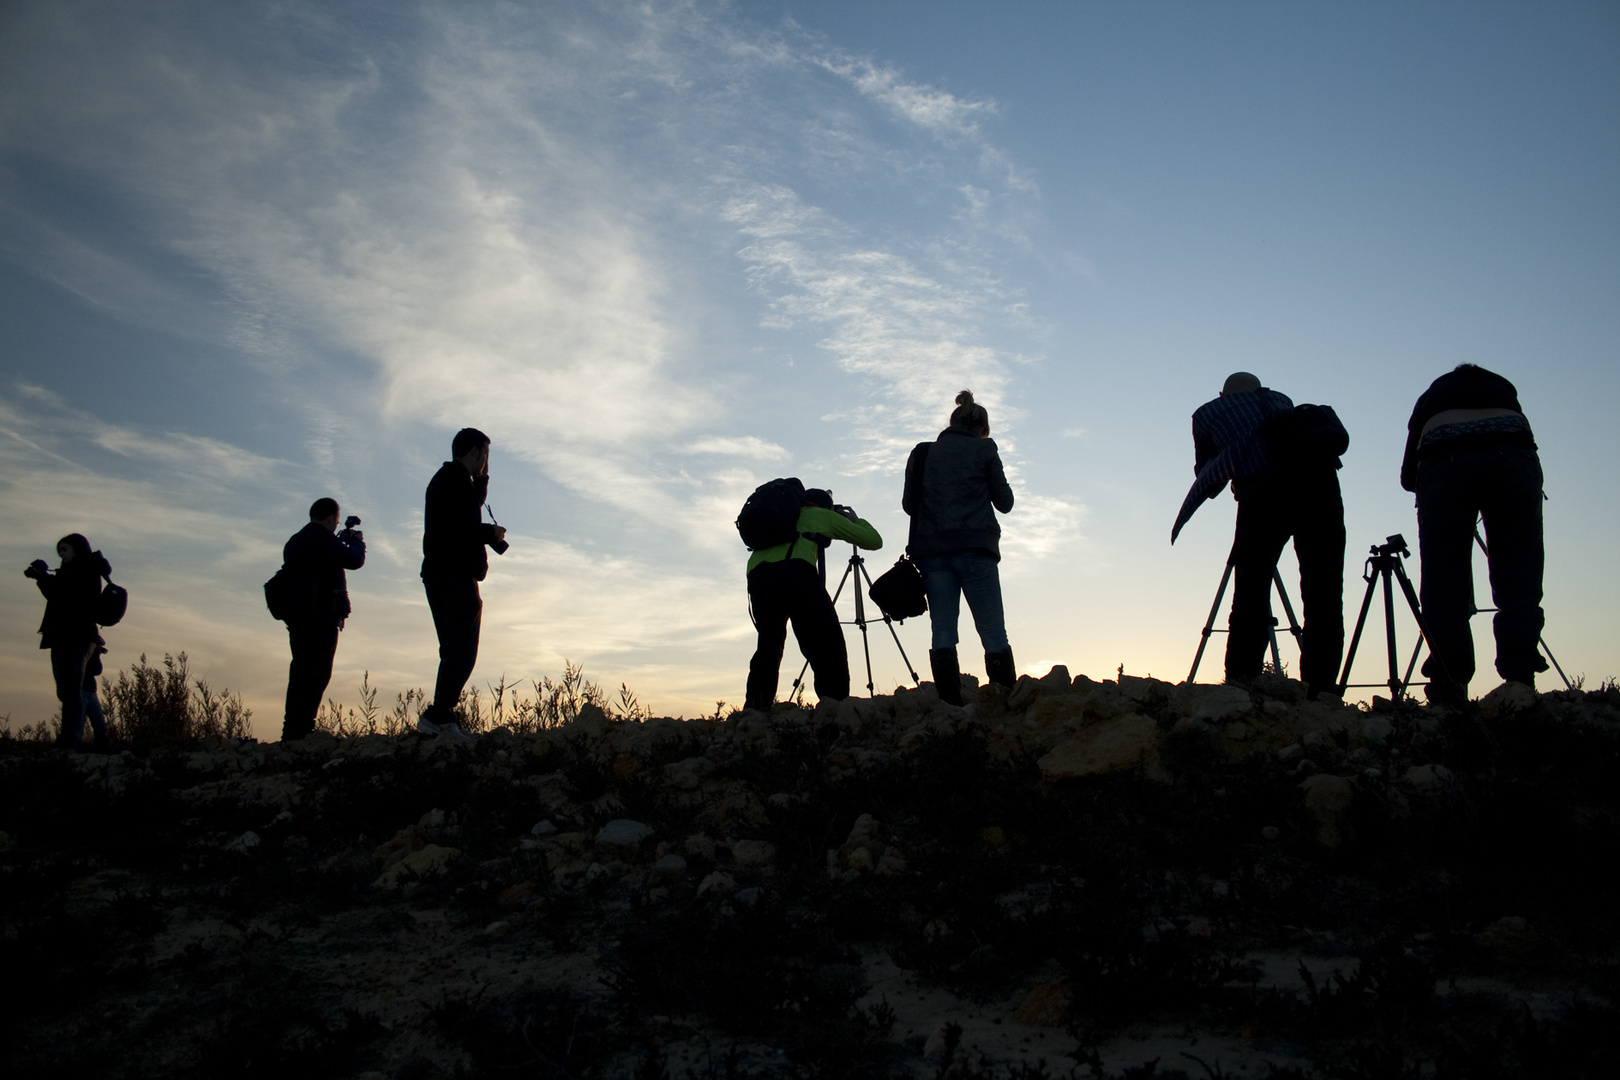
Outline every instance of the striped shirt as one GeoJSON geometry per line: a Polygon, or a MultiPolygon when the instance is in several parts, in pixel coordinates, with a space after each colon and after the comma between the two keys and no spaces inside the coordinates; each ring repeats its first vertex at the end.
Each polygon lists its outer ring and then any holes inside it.
{"type": "Polygon", "coordinates": [[[1229,482],[1242,480],[1263,473],[1270,465],[1260,427],[1269,416],[1293,409],[1293,402],[1286,396],[1265,387],[1253,391],[1221,396],[1200,407],[1192,416],[1196,478],[1184,501],[1172,530],[1172,544],[1182,528],[1204,501],[1214,499],[1229,482]]]}

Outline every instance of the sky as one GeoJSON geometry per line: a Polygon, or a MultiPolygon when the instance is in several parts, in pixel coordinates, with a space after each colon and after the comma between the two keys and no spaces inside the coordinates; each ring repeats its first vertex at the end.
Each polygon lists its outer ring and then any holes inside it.
{"type": "MultiPolygon", "coordinates": [[[[739,2],[102,4],[13,0],[0,10],[0,557],[18,571],[0,594],[0,717],[31,724],[55,711],[49,668],[35,633],[44,601],[19,571],[76,530],[105,552],[132,603],[109,637],[109,669],[183,650],[197,673],[246,697],[261,738],[278,730],[288,648],[259,591],[317,496],[361,516],[368,544],[329,695],[352,704],[364,672],[385,697],[433,682],[437,647],[419,578],[423,489],[463,425],[493,437],[490,504],[513,546],[491,562],[476,685],[558,675],[569,660],[605,686],[627,682],[657,712],[694,715],[740,700],[753,642],[735,514],[755,484],[786,474],[831,489],[885,537],[866,565],[875,578],[905,549],[902,472],[908,450],[943,429],[960,388],[984,402],[1018,502],[1002,520],[1004,607],[1019,669],[1185,678],[1230,545],[1235,503],[1206,503],[1172,548],[1168,531],[1193,475],[1189,417],[1235,369],[1298,401],[1332,404],[1346,425],[1347,620],[1354,624],[1366,547],[1396,532],[1417,543],[1413,499],[1397,482],[1406,419],[1423,388],[1459,362],[1479,363],[1516,383],[1546,468],[1546,642],[1571,677],[1620,676],[1620,302],[1620,8],[1612,4],[739,2]]],[[[883,627],[870,640],[878,691],[910,680],[883,627]]],[[[1376,604],[1354,681],[1381,681],[1383,623],[1376,604]]],[[[896,628],[911,663],[927,678],[927,618],[896,628]]],[[[1494,686],[1488,616],[1477,616],[1478,694],[1494,686]]],[[[964,612],[963,669],[984,674],[964,612]]],[[[855,689],[865,693],[860,639],[849,628],[855,689]]],[[[1219,680],[1219,640],[1198,678],[1219,680]]],[[[789,644],[783,693],[801,662],[789,644]]]]}

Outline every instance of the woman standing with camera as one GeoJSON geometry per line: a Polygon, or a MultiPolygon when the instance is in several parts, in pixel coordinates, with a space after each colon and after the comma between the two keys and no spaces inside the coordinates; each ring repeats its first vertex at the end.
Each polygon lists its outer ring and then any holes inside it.
{"type": "Polygon", "coordinates": [[[984,649],[988,681],[1012,687],[1016,680],[1013,657],[1007,638],[998,572],[1000,527],[994,512],[1009,513],[1015,498],[1006,480],[995,442],[990,438],[987,412],[966,389],[959,394],[948,426],[934,441],[921,443],[912,451],[906,467],[903,507],[911,519],[908,552],[918,564],[929,605],[932,627],[931,669],[940,699],[952,705],[962,705],[957,647],[960,600],[965,595],[984,649]]]}
{"type": "MultiPolygon", "coordinates": [[[[110,565],[98,550],[93,552],[86,537],[76,533],[64,537],[56,544],[61,566],[53,573],[43,560],[37,560],[24,571],[34,581],[48,602],[40,629],[42,649],[49,649],[57,696],[62,705],[62,724],[56,745],[78,749],[81,742],[86,709],[83,689],[88,667],[103,643],[97,628],[97,608],[102,578],[110,573],[110,565]]],[[[98,709],[91,715],[97,749],[106,748],[107,731],[98,709]]]]}

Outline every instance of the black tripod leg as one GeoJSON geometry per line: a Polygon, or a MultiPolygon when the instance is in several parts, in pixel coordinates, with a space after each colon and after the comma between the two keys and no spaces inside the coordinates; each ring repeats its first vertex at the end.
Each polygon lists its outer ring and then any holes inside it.
{"type": "Polygon", "coordinates": [[[861,587],[862,561],[858,555],[852,555],[850,567],[856,574],[856,585],[853,591],[856,613],[856,624],[861,631],[867,676],[867,686],[869,697],[875,696],[874,681],[872,673],[867,623],[864,613],[864,600],[861,587]]]}
{"type": "Polygon", "coordinates": [[[1404,571],[1404,566],[1398,562],[1393,569],[1400,583],[1402,591],[1414,617],[1423,642],[1428,644],[1430,651],[1444,678],[1449,683],[1453,682],[1444,659],[1434,648],[1421,608],[1417,593],[1404,571]]]}
{"type": "Polygon", "coordinates": [[[1367,588],[1346,656],[1338,688],[1338,696],[1342,698],[1347,687],[1356,653],[1377,583],[1377,575],[1367,577],[1367,588]]]}
{"type": "Polygon", "coordinates": [[[1295,614],[1279,571],[1274,568],[1273,573],[1273,578],[1278,595],[1287,618],[1290,632],[1296,640],[1296,644],[1302,642],[1302,628],[1295,614]]]}
{"type": "Polygon", "coordinates": [[[1543,652],[1566,685],[1566,689],[1573,689],[1573,685],[1564,672],[1549,648],[1546,644],[1544,638],[1538,638],[1538,642],[1543,652]]]}
{"type": "Polygon", "coordinates": [[[1386,621],[1386,631],[1388,670],[1388,684],[1393,700],[1398,700],[1401,695],[1401,686],[1394,618],[1394,587],[1391,580],[1393,570],[1387,565],[1380,570],[1384,588],[1384,610],[1386,621]]]}
{"type": "Polygon", "coordinates": [[[1193,683],[1211,634],[1215,632],[1213,628],[1222,601],[1233,571],[1233,564],[1229,557],[1208,617],[1202,631],[1201,638],[1187,681],[1193,683]]]}

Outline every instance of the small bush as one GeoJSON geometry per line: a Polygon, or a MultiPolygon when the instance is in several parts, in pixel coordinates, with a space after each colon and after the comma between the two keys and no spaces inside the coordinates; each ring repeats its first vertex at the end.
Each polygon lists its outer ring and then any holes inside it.
{"type": "Polygon", "coordinates": [[[227,689],[215,693],[205,680],[191,677],[186,653],[165,654],[161,667],[148,663],[145,653],[126,671],[119,671],[116,682],[103,678],[102,697],[110,734],[115,738],[136,744],[218,737],[242,738],[248,734],[251,714],[239,695],[227,689]]]}

